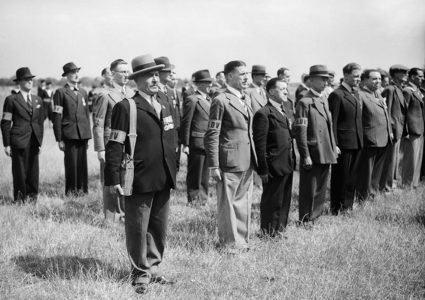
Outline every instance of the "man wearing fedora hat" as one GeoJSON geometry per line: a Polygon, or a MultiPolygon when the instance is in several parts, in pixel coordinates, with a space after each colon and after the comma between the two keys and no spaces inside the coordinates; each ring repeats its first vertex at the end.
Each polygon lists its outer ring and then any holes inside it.
{"type": "Polygon", "coordinates": [[[251,107],[254,113],[267,104],[267,98],[265,88],[266,69],[264,65],[253,65],[251,73],[252,78],[252,82],[246,92],[250,96],[251,102],[251,107]]]}
{"type": "Polygon", "coordinates": [[[64,87],[57,89],[54,96],[53,127],[56,140],[61,151],[64,151],[65,177],[65,193],[77,195],[81,193],[88,194],[88,179],[87,156],[88,140],[91,139],[90,121],[89,117],[90,113],[89,109],[87,92],[82,88],[78,88],[79,78],[79,70],[82,69],[78,67],[72,62],[63,65],[63,72],[62,76],[66,78],[67,82],[64,87]]]}
{"type": "Polygon", "coordinates": [[[186,179],[188,203],[197,205],[206,203],[208,198],[209,170],[206,161],[206,157],[204,143],[204,137],[208,127],[209,113],[210,111],[211,99],[209,95],[212,84],[212,79],[208,70],[200,70],[194,73],[194,82],[197,87],[196,92],[192,95],[188,96],[184,101],[184,105],[182,123],[182,141],[184,146],[183,150],[188,156],[187,174],[186,179]]]}
{"type": "Polygon", "coordinates": [[[43,110],[43,101],[37,96],[31,93],[34,75],[32,75],[29,68],[24,67],[17,70],[15,82],[19,84],[20,90],[18,93],[9,96],[5,99],[1,124],[1,128],[6,155],[12,157],[12,167],[14,198],[15,201],[21,200],[24,201],[28,197],[31,199],[36,199],[38,194],[39,184],[39,152],[42,144],[44,115],[43,110]]]}
{"type": "Polygon", "coordinates": [[[329,95],[328,99],[330,111],[332,115],[332,122],[334,135],[339,154],[336,165],[332,167],[331,182],[331,211],[333,215],[338,215],[339,211],[344,211],[353,207],[356,187],[356,174],[361,152],[363,144],[362,105],[357,88],[359,87],[361,72],[361,66],[356,63],[350,63],[343,67],[343,82],[338,88],[329,95]]]}
{"type": "MultiPolygon", "coordinates": [[[[104,89],[96,99],[93,114],[93,129],[94,149],[97,153],[100,164],[100,176],[102,185],[104,184],[105,146],[108,142],[111,131],[111,118],[113,107],[119,102],[126,98],[130,98],[134,96],[134,92],[131,88],[127,87],[128,78],[130,71],[128,63],[122,59],[116,59],[110,64],[110,68],[107,68],[111,71],[112,79],[111,85],[109,89],[104,89]]],[[[103,210],[106,221],[117,221],[124,216],[124,203],[123,198],[116,195],[116,193],[110,193],[110,188],[103,186],[103,210]]]]}
{"type": "Polygon", "coordinates": [[[248,86],[248,72],[244,61],[231,61],[225,65],[224,71],[226,76],[227,90],[215,97],[210,107],[209,124],[204,140],[208,165],[211,169],[211,174],[217,182],[217,193],[218,209],[217,218],[219,239],[222,246],[226,247],[231,254],[248,250],[253,184],[253,172],[257,165],[257,161],[252,134],[252,112],[244,91],[248,86]]]}
{"type": "Polygon", "coordinates": [[[176,95],[175,90],[170,88],[169,85],[173,80],[173,69],[176,67],[170,63],[169,58],[164,56],[154,58],[155,63],[159,65],[162,64],[165,66],[163,69],[159,70],[159,77],[160,81],[158,85],[160,89],[161,98],[167,99],[172,109],[172,113],[175,129],[175,140],[176,156],[176,160],[177,172],[179,169],[180,164],[181,148],[181,136],[180,132],[181,116],[180,107],[181,103],[181,99],[176,95]]]}
{"type": "MultiPolygon", "coordinates": [[[[134,151],[134,179],[132,187],[132,196],[125,196],[125,221],[126,243],[129,256],[132,266],[131,276],[133,285],[137,293],[145,293],[150,283],[170,284],[174,282],[167,279],[159,274],[158,267],[162,260],[165,247],[169,208],[170,189],[176,186],[176,171],[174,139],[175,132],[171,108],[168,100],[159,94],[159,76],[158,71],[165,67],[162,63],[157,65],[150,54],[136,57],[132,61],[133,72],[128,78],[134,80],[137,86],[137,93],[132,97],[137,108],[137,125],[136,132],[137,136],[134,151]]],[[[112,112],[110,138],[106,145],[105,178],[105,185],[111,187],[112,191],[123,194],[120,179],[120,174],[123,151],[129,154],[131,150],[129,140],[130,104],[129,100],[125,99],[116,104],[112,112]]]]}
{"type": "Polygon", "coordinates": [[[314,219],[321,215],[325,201],[326,189],[330,173],[330,165],[336,163],[337,150],[332,129],[332,117],[329,110],[327,101],[321,94],[326,86],[329,76],[327,67],[323,65],[315,65],[310,68],[310,90],[297,104],[294,124],[293,129],[300,155],[299,205],[299,221],[306,222],[314,219]]]}
{"type": "Polygon", "coordinates": [[[387,149],[386,160],[380,184],[381,188],[387,192],[391,191],[397,187],[396,184],[395,179],[399,179],[400,146],[402,137],[405,130],[406,116],[408,108],[403,94],[403,90],[408,78],[408,67],[398,64],[390,67],[389,71],[391,79],[390,84],[385,88],[381,94],[386,100],[387,107],[393,134],[393,142],[387,149]]]}

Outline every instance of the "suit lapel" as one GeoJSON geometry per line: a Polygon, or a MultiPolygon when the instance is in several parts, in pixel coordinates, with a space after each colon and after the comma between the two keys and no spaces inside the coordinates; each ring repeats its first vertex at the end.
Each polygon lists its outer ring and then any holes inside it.
{"type": "Polygon", "coordinates": [[[324,104],[322,104],[319,97],[315,96],[314,95],[313,100],[314,105],[320,114],[326,119],[328,119],[328,117],[324,108],[324,104]]]}
{"type": "Polygon", "coordinates": [[[72,90],[71,89],[68,85],[66,88],[66,92],[73,100],[78,101],[78,98],[74,91],[72,90]]]}
{"type": "Polygon", "coordinates": [[[227,91],[226,96],[230,101],[229,102],[234,108],[240,112],[247,118],[249,118],[248,112],[245,109],[245,108],[240,101],[243,101],[236,96],[229,92],[228,93],[227,91]]]}
{"type": "Polygon", "coordinates": [[[342,86],[341,89],[342,90],[344,94],[344,98],[348,100],[347,101],[356,107],[357,107],[358,103],[358,101],[346,88],[342,86]]]}
{"type": "Polygon", "coordinates": [[[404,99],[404,97],[400,88],[396,85],[395,87],[395,91],[400,103],[402,107],[405,107],[406,105],[404,99]]]}
{"type": "Polygon", "coordinates": [[[139,94],[136,94],[133,99],[134,99],[136,103],[136,107],[147,112],[148,113],[158,122],[160,122],[160,120],[155,110],[149,102],[149,101],[139,94]]]}
{"type": "Polygon", "coordinates": [[[270,112],[273,117],[280,122],[286,124],[286,117],[281,113],[269,102],[265,105],[268,107],[269,107],[270,112]]]}
{"type": "Polygon", "coordinates": [[[30,116],[32,115],[32,113],[26,101],[21,93],[20,91],[17,96],[18,96],[17,100],[18,99],[17,103],[18,103],[27,111],[30,116]]]}
{"type": "Polygon", "coordinates": [[[197,95],[199,105],[209,116],[210,106],[210,102],[204,99],[201,95],[197,95]]]}

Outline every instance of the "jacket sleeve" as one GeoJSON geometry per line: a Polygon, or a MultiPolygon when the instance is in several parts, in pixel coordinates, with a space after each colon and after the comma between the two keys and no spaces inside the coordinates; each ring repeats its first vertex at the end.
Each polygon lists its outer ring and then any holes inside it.
{"type": "Polygon", "coordinates": [[[123,100],[115,105],[112,111],[111,124],[111,134],[107,144],[106,143],[105,164],[104,174],[105,182],[105,186],[112,186],[120,183],[120,168],[123,156],[124,147],[127,137],[129,130],[129,105],[127,108],[124,103],[128,105],[128,101],[123,100]]]}
{"type": "Polygon", "coordinates": [[[212,101],[210,109],[209,122],[207,131],[204,138],[204,143],[207,159],[208,167],[219,167],[219,138],[221,130],[223,114],[224,112],[224,105],[222,101],[217,97],[212,101]]]}
{"type": "Polygon", "coordinates": [[[266,149],[267,139],[269,128],[269,121],[267,116],[263,110],[260,110],[255,113],[253,120],[253,137],[258,163],[258,175],[266,175],[269,173],[267,161],[266,149]]]}
{"type": "Polygon", "coordinates": [[[14,113],[13,100],[11,97],[7,97],[4,102],[3,109],[2,119],[0,123],[3,140],[3,144],[5,148],[6,147],[10,146],[10,131],[12,126],[13,114],[14,113]]]}
{"type": "Polygon", "coordinates": [[[190,96],[185,98],[183,102],[184,107],[183,108],[183,114],[181,127],[182,137],[182,141],[183,145],[187,146],[189,145],[191,124],[197,103],[196,99],[192,99],[194,98],[190,96]]]}
{"type": "Polygon", "coordinates": [[[305,102],[301,100],[297,104],[295,116],[295,121],[293,127],[293,132],[296,139],[299,153],[302,159],[310,157],[307,141],[307,134],[309,111],[309,105],[305,103],[305,102]]]}
{"type": "Polygon", "coordinates": [[[328,101],[329,103],[329,109],[332,116],[332,127],[336,145],[338,145],[337,125],[338,123],[341,101],[340,97],[337,93],[333,92],[329,95],[328,101]]]}
{"type": "Polygon", "coordinates": [[[107,94],[103,93],[94,97],[93,104],[93,128],[94,150],[98,152],[105,150],[104,139],[104,128],[106,116],[107,112],[108,104],[107,94]]]}
{"type": "Polygon", "coordinates": [[[55,138],[57,142],[62,141],[62,127],[63,107],[63,94],[62,94],[60,89],[55,92],[53,99],[54,104],[54,108],[52,114],[52,119],[53,127],[55,138]]]}

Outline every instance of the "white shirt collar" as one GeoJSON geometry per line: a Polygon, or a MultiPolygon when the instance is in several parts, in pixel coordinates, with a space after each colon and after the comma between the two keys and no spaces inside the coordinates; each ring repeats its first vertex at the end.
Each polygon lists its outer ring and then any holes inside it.
{"type": "Polygon", "coordinates": [[[227,87],[229,91],[240,99],[242,98],[242,93],[232,87],[228,85],[227,87]]]}
{"type": "Polygon", "coordinates": [[[352,92],[354,92],[354,89],[345,82],[343,81],[341,85],[345,87],[347,90],[348,91],[351,93],[352,92]]]}
{"type": "Polygon", "coordinates": [[[30,95],[30,100],[31,98],[30,92],[27,92],[20,90],[20,92],[24,98],[26,102],[27,100],[28,95],[30,95]]]}
{"type": "Polygon", "coordinates": [[[321,93],[319,93],[312,88],[310,88],[310,91],[316,96],[321,97],[322,96],[321,93]]]}
{"type": "Polygon", "coordinates": [[[278,103],[278,102],[270,98],[269,99],[270,102],[278,111],[283,113],[282,107],[282,103],[278,103]]]}
{"type": "Polygon", "coordinates": [[[196,92],[197,92],[205,99],[207,99],[207,94],[198,89],[196,92]]]}

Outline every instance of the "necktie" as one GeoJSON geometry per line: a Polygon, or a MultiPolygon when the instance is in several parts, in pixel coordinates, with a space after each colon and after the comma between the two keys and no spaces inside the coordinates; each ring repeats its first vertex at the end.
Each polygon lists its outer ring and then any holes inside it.
{"type": "Polygon", "coordinates": [[[33,108],[32,103],[30,96],[30,94],[28,94],[27,97],[27,104],[30,110],[32,111],[33,108]]]}

